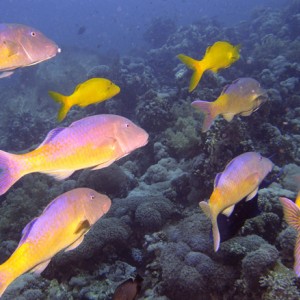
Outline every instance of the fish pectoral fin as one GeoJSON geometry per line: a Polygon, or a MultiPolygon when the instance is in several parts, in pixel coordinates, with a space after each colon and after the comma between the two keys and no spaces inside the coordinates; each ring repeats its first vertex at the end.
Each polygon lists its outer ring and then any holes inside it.
{"type": "Polygon", "coordinates": [[[98,170],[109,166],[113,163],[114,163],[115,160],[111,160],[106,162],[105,162],[96,166],[97,167],[92,168],[91,170],[98,170]]]}
{"type": "Polygon", "coordinates": [[[74,170],[60,170],[56,171],[52,171],[42,172],[49,175],[53,177],[58,180],[63,180],[69,177],[70,176],[74,173],[74,170]]]}
{"type": "Polygon", "coordinates": [[[233,118],[235,114],[233,113],[227,113],[223,114],[224,119],[229,122],[232,121],[233,118]]]}
{"type": "Polygon", "coordinates": [[[206,216],[210,219],[211,219],[211,213],[209,204],[205,201],[201,201],[200,203],[199,201],[199,205],[202,210],[206,216]]]}
{"type": "Polygon", "coordinates": [[[81,235],[83,236],[79,236],[81,237],[75,241],[75,242],[65,249],[66,253],[68,251],[70,251],[78,247],[82,242],[84,238],[84,235],[81,235]]]}
{"type": "Polygon", "coordinates": [[[253,109],[251,109],[251,110],[240,113],[241,116],[249,116],[253,113],[253,109]]]}
{"type": "Polygon", "coordinates": [[[46,268],[50,262],[50,258],[49,260],[43,262],[39,264],[32,269],[31,270],[30,272],[33,272],[37,274],[41,274],[46,268]]]}
{"type": "Polygon", "coordinates": [[[5,78],[10,76],[15,72],[11,71],[8,71],[0,73],[0,79],[3,78],[5,78]]]}
{"type": "Polygon", "coordinates": [[[8,57],[12,56],[18,53],[19,49],[19,45],[16,43],[12,41],[8,40],[4,40],[3,43],[3,50],[4,50],[6,55],[4,56],[8,57]]]}
{"type": "Polygon", "coordinates": [[[248,201],[254,198],[256,195],[258,191],[258,187],[252,191],[246,198],[246,201],[248,201]]]}
{"type": "Polygon", "coordinates": [[[78,225],[74,233],[75,234],[85,233],[89,230],[91,226],[90,222],[86,219],[82,221],[78,224],[78,225]]]}
{"type": "Polygon", "coordinates": [[[258,172],[256,172],[251,174],[245,179],[245,183],[249,186],[252,187],[256,187],[251,194],[255,191],[256,193],[257,191],[257,189],[260,182],[260,177],[258,172]]]}
{"type": "Polygon", "coordinates": [[[222,213],[223,214],[228,217],[231,215],[234,209],[235,205],[231,205],[233,206],[230,206],[223,210],[222,213]]]}

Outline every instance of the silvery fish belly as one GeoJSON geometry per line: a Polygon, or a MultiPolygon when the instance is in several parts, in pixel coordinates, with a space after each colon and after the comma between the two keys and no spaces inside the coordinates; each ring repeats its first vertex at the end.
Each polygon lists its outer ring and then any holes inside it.
{"type": "Polygon", "coordinates": [[[117,115],[96,115],[79,120],[73,123],[68,127],[57,128],[49,132],[43,143],[36,149],[30,152],[19,155],[11,154],[0,150],[0,167],[2,171],[0,174],[0,194],[5,193],[11,185],[24,175],[34,172],[42,172],[53,176],[58,179],[64,179],[71,175],[74,171],[85,168],[101,169],[108,166],[117,160],[129,154],[134,150],[147,144],[148,140],[148,135],[144,130],[125,118],[117,115]]]}

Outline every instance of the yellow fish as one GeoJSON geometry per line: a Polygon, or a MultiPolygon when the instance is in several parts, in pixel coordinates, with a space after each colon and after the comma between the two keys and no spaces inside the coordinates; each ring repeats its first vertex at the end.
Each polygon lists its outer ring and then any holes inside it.
{"type": "Polygon", "coordinates": [[[68,127],[57,128],[50,131],[42,144],[36,149],[30,152],[22,154],[11,154],[0,150],[0,195],[4,194],[12,185],[24,175],[35,172],[41,172],[52,176],[60,180],[69,177],[74,171],[85,168],[101,169],[108,166],[117,160],[127,155],[136,149],[145,145],[148,141],[148,135],[144,130],[125,118],[117,115],[104,114],[87,117],[73,123],[68,127]]]}
{"type": "Polygon", "coordinates": [[[86,188],[76,188],[59,196],[48,205],[40,216],[32,220],[22,231],[22,237],[17,248],[6,262],[0,265],[0,297],[6,289],[16,278],[29,271],[40,274],[47,266],[53,256],[62,250],[68,251],[74,249],[80,245],[91,226],[109,210],[111,205],[111,200],[105,195],[100,194],[93,190],[86,188]]]}
{"type": "Polygon", "coordinates": [[[240,48],[240,45],[233,46],[233,45],[226,41],[216,41],[213,45],[208,47],[204,56],[202,60],[198,61],[190,57],[180,53],[177,57],[185,64],[186,64],[188,68],[192,69],[194,72],[191,79],[189,88],[189,92],[191,92],[195,89],[199,82],[203,74],[206,70],[210,70],[217,73],[219,69],[223,68],[227,68],[233,64],[234,62],[238,60],[240,56],[239,52],[240,48]]]}
{"type": "Polygon", "coordinates": [[[262,157],[259,153],[253,152],[247,152],[238,156],[228,163],[225,169],[222,173],[218,173],[215,179],[213,192],[208,202],[202,201],[199,204],[204,213],[211,219],[213,231],[214,245],[214,250],[217,251],[220,244],[220,236],[217,221],[218,214],[222,212],[225,216],[230,216],[233,210],[235,205],[245,197],[247,201],[251,200],[257,193],[259,185],[265,177],[273,168],[273,163],[268,158],[262,157]]]}
{"type": "Polygon", "coordinates": [[[261,88],[259,82],[252,78],[239,78],[229,85],[225,86],[221,94],[214,102],[210,102],[199,100],[192,102],[192,106],[205,114],[203,125],[202,132],[206,132],[210,127],[217,116],[221,114],[229,123],[235,115],[249,116],[261,106],[267,99],[267,91],[261,88]]]}
{"type": "Polygon", "coordinates": [[[72,106],[77,105],[81,107],[85,107],[89,105],[98,103],[109,99],[115,96],[120,92],[120,88],[108,79],[102,78],[93,78],[77,85],[74,91],[71,95],[67,96],[61,94],[53,91],[48,92],[51,97],[57,102],[61,105],[58,115],[58,121],[62,121],[65,117],[72,106]]]}
{"type": "Polygon", "coordinates": [[[279,199],[283,207],[284,215],[284,217],[289,226],[293,227],[297,232],[297,237],[295,245],[294,254],[294,270],[298,278],[299,276],[300,278],[300,192],[299,190],[295,203],[289,199],[288,198],[280,197],[279,199]]]}

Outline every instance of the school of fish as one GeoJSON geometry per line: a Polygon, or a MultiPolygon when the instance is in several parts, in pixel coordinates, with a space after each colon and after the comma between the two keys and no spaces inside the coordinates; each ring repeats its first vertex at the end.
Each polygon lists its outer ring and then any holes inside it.
{"type": "MultiPolygon", "coordinates": [[[[148,133],[126,118],[118,115],[101,114],[87,117],[77,121],[66,127],[59,127],[50,131],[41,145],[34,150],[26,153],[16,154],[0,151],[0,196],[8,191],[13,184],[26,174],[37,172],[47,174],[61,180],[70,176],[77,170],[88,168],[95,170],[107,167],[116,161],[148,143],[148,133]]],[[[9,259],[0,266],[0,297],[14,279],[27,272],[41,273],[55,254],[62,250],[69,251],[80,245],[85,235],[95,223],[110,210],[111,201],[108,197],[88,188],[77,188],[58,196],[44,210],[40,216],[32,220],[24,229],[18,246],[9,259]]],[[[244,199],[251,200],[257,193],[260,184],[273,168],[272,161],[256,152],[246,152],[232,159],[221,173],[216,174],[213,191],[208,201],[200,201],[199,206],[212,222],[214,252],[218,250],[221,242],[217,219],[220,213],[230,216],[236,204],[244,199]]],[[[21,24],[0,24],[0,78],[10,76],[16,69],[36,64],[52,58],[61,51],[57,45],[37,30],[21,24]]],[[[229,85],[225,86],[220,96],[213,102],[198,100],[192,102],[192,107],[205,114],[201,132],[207,132],[218,115],[222,115],[229,123],[235,115],[249,116],[267,100],[266,92],[254,78],[238,78],[229,85]]],[[[84,107],[110,99],[120,93],[121,88],[107,78],[91,78],[77,85],[73,93],[68,96],[52,91],[47,92],[61,106],[57,117],[58,121],[64,120],[72,106],[84,107]]],[[[235,46],[226,41],[218,41],[207,48],[204,57],[199,61],[183,54],[176,56],[193,71],[189,87],[189,93],[196,88],[205,71],[217,72],[221,69],[228,68],[240,58],[240,45],[235,46]]],[[[295,263],[294,268],[296,275],[300,277],[300,191],[295,203],[287,198],[280,198],[286,222],[297,230],[298,235],[295,248],[295,263]]],[[[138,276],[122,283],[115,292],[113,299],[134,299],[141,288],[142,278],[138,276]]]]}

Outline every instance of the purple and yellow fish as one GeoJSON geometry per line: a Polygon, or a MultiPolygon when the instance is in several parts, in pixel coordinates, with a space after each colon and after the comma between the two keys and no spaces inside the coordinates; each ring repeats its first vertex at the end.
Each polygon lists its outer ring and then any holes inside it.
{"type": "Polygon", "coordinates": [[[76,188],[59,196],[48,205],[40,216],[32,220],[22,231],[22,237],[17,248],[6,262],[0,265],[0,297],[6,289],[16,278],[29,271],[40,274],[46,268],[53,256],[62,250],[68,251],[74,249],[81,244],[85,235],[94,223],[110,210],[111,201],[106,195],[102,195],[91,189],[85,188],[76,188]]]}
{"type": "Polygon", "coordinates": [[[199,82],[202,76],[205,71],[210,70],[216,73],[220,69],[224,68],[228,68],[232,64],[239,59],[240,55],[239,53],[240,45],[235,46],[226,41],[216,41],[213,45],[208,47],[204,56],[200,61],[194,59],[190,57],[180,53],[177,57],[189,68],[194,71],[191,79],[189,88],[189,92],[191,92],[195,89],[199,82]]]}
{"type": "Polygon", "coordinates": [[[24,175],[35,172],[39,172],[47,174],[61,180],[70,176],[74,171],[85,168],[101,169],[108,166],[117,160],[129,154],[134,150],[147,144],[148,140],[148,134],[142,129],[126,118],[116,115],[103,114],[84,118],[71,124],[69,127],[62,127],[54,129],[48,133],[47,137],[38,148],[30,152],[22,154],[11,154],[0,150],[0,195],[4,194],[12,185],[24,175]]]}
{"type": "Polygon", "coordinates": [[[268,158],[262,157],[259,153],[253,152],[247,152],[238,156],[229,162],[222,173],[218,173],[215,179],[213,192],[208,202],[202,200],[199,204],[204,213],[211,219],[213,231],[214,245],[214,250],[217,251],[220,244],[220,235],[217,222],[217,218],[220,212],[227,216],[230,216],[233,210],[235,205],[245,197],[247,201],[251,200],[257,193],[259,185],[265,177],[273,168],[273,163],[268,158]]]}
{"type": "Polygon", "coordinates": [[[300,192],[299,190],[295,203],[293,201],[289,199],[284,197],[280,197],[279,199],[283,207],[285,221],[287,222],[289,226],[293,227],[297,232],[297,237],[294,250],[294,272],[296,273],[297,277],[300,277],[300,192]]]}
{"type": "Polygon", "coordinates": [[[247,116],[251,115],[254,111],[258,110],[261,105],[267,100],[267,92],[260,86],[259,82],[252,78],[241,78],[236,80],[229,85],[225,86],[221,94],[214,102],[210,102],[198,100],[192,102],[192,106],[205,114],[203,125],[202,132],[206,132],[210,127],[217,116],[222,115],[229,123],[235,115],[247,116]]]}
{"type": "Polygon", "coordinates": [[[14,71],[16,69],[40,63],[53,57],[61,51],[55,43],[43,35],[42,33],[35,29],[21,24],[0,24],[0,73],[1,71],[0,78],[10,76],[14,71]]]}

